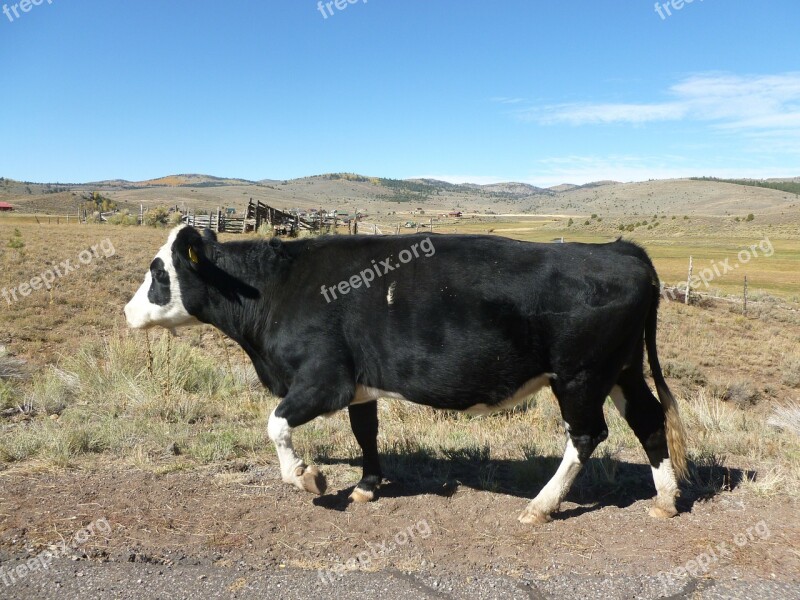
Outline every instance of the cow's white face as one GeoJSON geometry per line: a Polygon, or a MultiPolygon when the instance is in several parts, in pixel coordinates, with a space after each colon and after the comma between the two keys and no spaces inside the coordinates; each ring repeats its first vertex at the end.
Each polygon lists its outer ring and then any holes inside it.
{"type": "Polygon", "coordinates": [[[198,323],[197,319],[190,315],[183,302],[179,278],[174,261],[173,247],[178,233],[187,225],[181,225],[172,230],[166,243],[159,251],[153,261],[143,283],[134,296],[125,307],[124,311],[129,328],[145,328],[160,326],[170,329],[177,327],[198,323]]]}

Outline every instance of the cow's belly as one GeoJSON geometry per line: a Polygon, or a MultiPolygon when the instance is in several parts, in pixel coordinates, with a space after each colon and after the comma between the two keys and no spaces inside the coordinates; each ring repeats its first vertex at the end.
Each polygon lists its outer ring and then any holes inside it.
{"type": "Polygon", "coordinates": [[[350,404],[352,405],[365,403],[376,400],[379,398],[389,398],[410,401],[402,395],[402,394],[362,385],[358,385],[356,388],[356,392],[354,398],[350,404]]]}
{"type": "Polygon", "coordinates": [[[511,396],[504,400],[496,404],[491,405],[483,403],[476,404],[463,410],[466,414],[475,415],[485,415],[511,409],[520,404],[528,398],[550,383],[553,374],[543,374],[528,381],[511,396]]]}
{"type": "MultiPolygon", "coordinates": [[[[550,383],[553,374],[546,373],[529,380],[511,396],[496,404],[491,404],[480,403],[461,409],[464,413],[472,415],[484,415],[511,409],[518,405],[550,383]]],[[[351,405],[360,404],[377,400],[379,398],[390,398],[414,402],[414,400],[405,397],[399,393],[366,386],[358,385],[351,405]]]]}

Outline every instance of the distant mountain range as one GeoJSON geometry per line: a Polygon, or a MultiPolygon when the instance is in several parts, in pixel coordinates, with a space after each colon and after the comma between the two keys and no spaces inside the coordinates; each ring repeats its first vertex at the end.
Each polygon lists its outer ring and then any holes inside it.
{"type": "Polygon", "coordinates": [[[567,183],[547,188],[516,182],[485,184],[457,184],[426,178],[401,180],[348,173],[331,173],[288,180],[263,179],[258,181],[199,174],[177,174],[138,182],[116,179],[77,184],[24,182],[0,177],[0,200],[8,202],[23,212],[59,214],[72,214],[94,191],[132,211],[155,205],[177,206],[191,210],[209,210],[223,206],[242,210],[251,198],[279,208],[329,208],[345,212],[359,210],[379,214],[412,212],[418,209],[435,212],[461,211],[467,213],[610,215],[699,214],[724,216],[752,212],[781,214],[788,210],[797,210],[800,196],[800,177],[759,181],[754,180],[680,179],[627,183],[606,180],[580,185],[567,183]]]}

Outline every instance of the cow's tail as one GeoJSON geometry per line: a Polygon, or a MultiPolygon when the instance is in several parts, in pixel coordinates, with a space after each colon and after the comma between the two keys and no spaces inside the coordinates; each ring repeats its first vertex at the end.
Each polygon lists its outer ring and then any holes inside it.
{"type": "Polygon", "coordinates": [[[653,289],[653,299],[645,322],[645,341],[650,366],[659,399],[662,405],[665,415],[666,440],[673,469],[678,479],[686,479],[688,474],[686,455],[686,434],[679,413],[676,401],[668,387],[662,373],[657,353],[656,341],[657,319],[658,306],[660,298],[660,287],[656,285],[653,289]]]}

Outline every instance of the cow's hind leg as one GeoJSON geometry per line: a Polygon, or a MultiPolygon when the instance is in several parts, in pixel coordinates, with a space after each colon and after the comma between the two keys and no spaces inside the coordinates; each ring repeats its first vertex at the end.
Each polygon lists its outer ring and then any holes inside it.
{"type": "Polygon", "coordinates": [[[659,518],[667,518],[677,515],[675,500],[679,492],[678,484],[669,455],[665,430],[665,415],[661,404],[654,396],[646,382],[640,368],[633,367],[622,371],[610,395],[619,411],[631,427],[644,448],[651,466],[657,493],[656,501],[650,511],[650,515],[659,518]]]}
{"type": "Polygon", "coordinates": [[[554,476],[531,502],[519,517],[519,521],[528,524],[539,524],[551,520],[551,514],[557,511],[583,466],[587,462],[597,445],[607,438],[608,432],[602,410],[605,394],[603,383],[597,381],[589,382],[587,378],[582,377],[565,384],[556,379],[550,384],[558,400],[567,429],[567,443],[563,459],[554,476]]]}
{"type": "Polygon", "coordinates": [[[351,426],[357,441],[362,450],[363,458],[363,474],[362,478],[354,489],[350,497],[354,502],[368,502],[374,499],[376,492],[380,485],[382,477],[379,461],[377,440],[378,430],[378,405],[376,400],[368,403],[350,405],[348,409],[351,426]]]}

